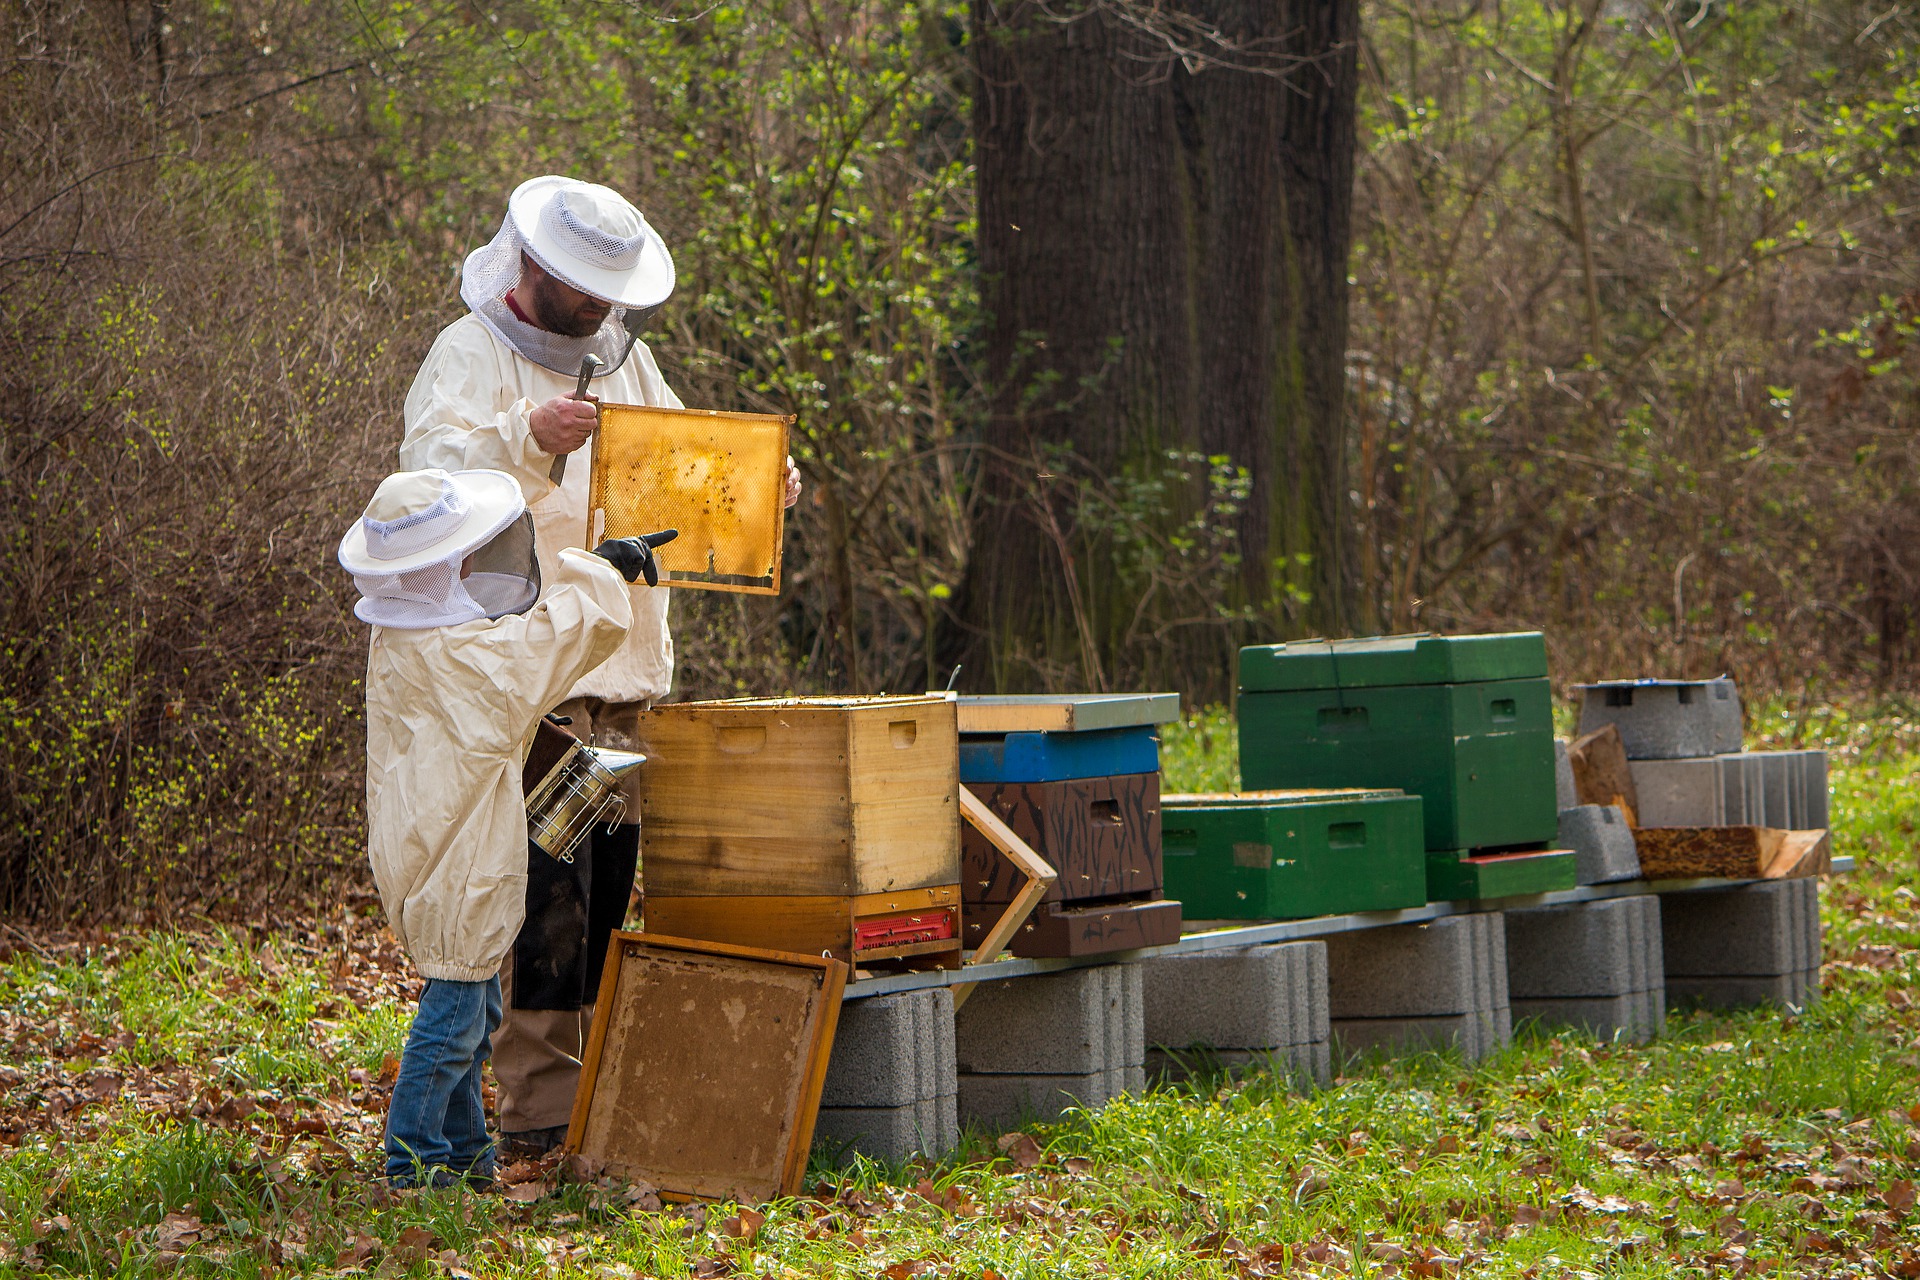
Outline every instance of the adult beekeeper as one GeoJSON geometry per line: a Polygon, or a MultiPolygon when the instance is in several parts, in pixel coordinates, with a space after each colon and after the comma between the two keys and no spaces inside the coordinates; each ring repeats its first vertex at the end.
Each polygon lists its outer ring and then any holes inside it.
{"type": "Polygon", "coordinates": [[[498,971],[522,923],[530,861],[521,761],[544,711],[622,645],[634,616],[626,578],[644,574],[652,552],[640,539],[605,543],[592,554],[569,549],[539,568],[534,525],[514,478],[497,470],[432,470],[397,474],[384,481],[339,546],[338,558],[361,592],[355,615],[373,625],[365,686],[368,731],[367,802],[369,858],[391,927],[425,980],[388,1109],[385,1173],[398,1186],[491,1180],[495,1161],[482,1103],[481,1071],[502,1006],[498,971]]]}
{"type": "MultiPolygon", "coordinates": [[[[609,188],[554,175],[530,179],[513,192],[499,233],[465,260],[460,293],[470,311],[441,332],[407,395],[401,462],[407,468],[496,468],[514,477],[529,503],[544,569],[586,537],[591,436],[599,401],[681,408],[646,345],[630,334],[674,289],[674,264],[661,238],[632,204],[609,188]],[[585,399],[572,394],[589,354],[601,360],[585,399]],[[578,453],[557,481],[555,459],[578,453]]],[[[506,1009],[493,1043],[502,1141],[509,1156],[541,1154],[564,1138],[609,935],[625,921],[636,869],[640,828],[626,824],[596,831],[573,868],[533,866],[527,921],[501,971],[506,1009]]],[[[554,709],[576,735],[598,746],[639,751],[639,715],[670,689],[673,667],[666,589],[636,585],[631,589],[632,627],[613,655],[573,685],[554,709]]],[[[786,503],[797,501],[800,479],[789,458],[786,503]]]]}

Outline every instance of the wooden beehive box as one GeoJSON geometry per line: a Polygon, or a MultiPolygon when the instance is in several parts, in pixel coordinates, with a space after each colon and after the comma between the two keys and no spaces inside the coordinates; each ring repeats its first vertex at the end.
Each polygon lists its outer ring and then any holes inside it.
{"type": "Polygon", "coordinates": [[[749,699],[657,705],[645,718],[643,741],[649,761],[640,774],[643,887],[648,898],[757,895],[846,897],[954,885],[960,881],[956,719],[951,698],[933,696],[749,699]]]}

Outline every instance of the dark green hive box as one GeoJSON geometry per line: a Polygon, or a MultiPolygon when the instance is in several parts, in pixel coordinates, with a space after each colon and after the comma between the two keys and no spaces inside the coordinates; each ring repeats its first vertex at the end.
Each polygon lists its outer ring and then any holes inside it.
{"type": "Polygon", "coordinates": [[[1427,891],[1433,901],[1498,898],[1575,888],[1576,880],[1576,855],[1570,851],[1561,850],[1472,856],[1440,852],[1427,854],[1427,891]]]}
{"type": "Polygon", "coordinates": [[[1454,851],[1550,842],[1558,834],[1550,696],[1543,636],[1535,632],[1504,635],[1453,637],[1420,636],[1247,647],[1241,650],[1239,714],[1241,784],[1244,789],[1364,787],[1400,789],[1423,797],[1427,849],[1454,851]]]}
{"type": "Polygon", "coordinates": [[[1321,794],[1280,793],[1163,797],[1161,811],[1165,896],[1180,900],[1186,919],[1249,920],[1281,919],[1420,906],[1428,900],[1420,798],[1399,793],[1358,791],[1321,794]]]}

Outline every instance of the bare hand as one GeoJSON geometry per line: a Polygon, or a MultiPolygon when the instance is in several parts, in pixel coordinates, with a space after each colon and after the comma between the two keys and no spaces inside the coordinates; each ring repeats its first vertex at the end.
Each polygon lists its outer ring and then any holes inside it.
{"type": "Polygon", "coordinates": [[[530,431],[541,450],[550,455],[570,454],[586,444],[596,424],[599,401],[597,397],[589,395],[579,399],[568,396],[556,397],[537,407],[529,417],[530,431]]]}
{"type": "Polygon", "coordinates": [[[786,460],[786,474],[783,507],[792,508],[798,501],[802,489],[801,475],[790,454],[786,460]]]}

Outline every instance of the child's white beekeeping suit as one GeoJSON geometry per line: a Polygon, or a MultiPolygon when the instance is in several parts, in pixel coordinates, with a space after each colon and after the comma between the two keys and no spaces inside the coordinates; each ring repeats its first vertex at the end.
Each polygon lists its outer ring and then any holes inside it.
{"type": "Polygon", "coordinates": [[[340,545],[339,558],[362,592],[355,614],[373,625],[367,676],[369,859],[392,927],[424,977],[479,982],[494,976],[522,923],[529,847],[520,768],[538,721],[579,679],[617,649],[633,621],[629,586],[610,563],[583,550],[562,551],[544,599],[525,504],[517,482],[504,472],[424,470],[390,476],[340,545]]]}

